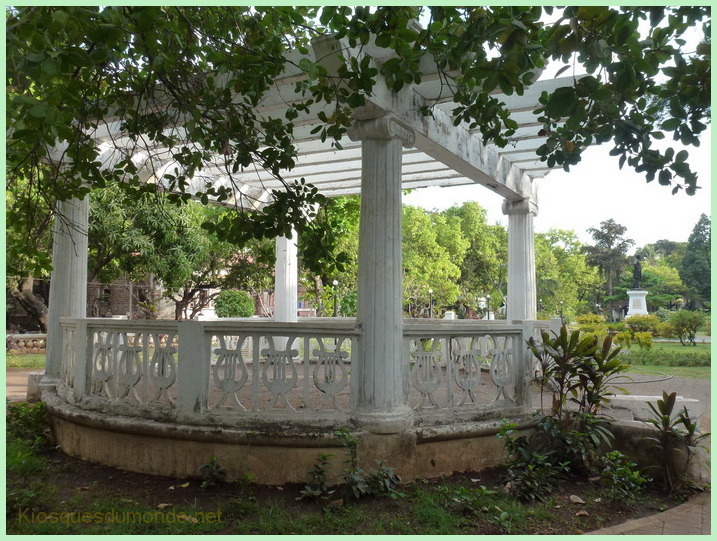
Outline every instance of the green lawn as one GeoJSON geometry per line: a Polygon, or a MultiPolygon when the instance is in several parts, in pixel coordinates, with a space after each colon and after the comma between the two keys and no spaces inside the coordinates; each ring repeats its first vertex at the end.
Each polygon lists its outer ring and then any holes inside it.
{"type": "Polygon", "coordinates": [[[635,365],[629,370],[641,374],[651,374],[666,375],[683,378],[710,379],[711,377],[711,367],[706,366],[690,367],[675,366],[651,365],[635,365]]]}
{"type": "Polygon", "coordinates": [[[6,355],[6,368],[35,369],[44,369],[45,365],[45,359],[46,357],[44,353],[36,354],[17,354],[9,351],[6,355]]]}

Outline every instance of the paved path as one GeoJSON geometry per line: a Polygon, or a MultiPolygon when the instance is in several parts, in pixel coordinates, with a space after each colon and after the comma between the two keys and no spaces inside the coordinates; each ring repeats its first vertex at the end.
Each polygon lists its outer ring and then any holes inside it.
{"type": "Polygon", "coordinates": [[[39,370],[6,370],[6,399],[14,402],[19,401],[26,401],[27,391],[28,373],[41,371],[39,370]]]}
{"type": "Polygon", "coordinates": [[[658,514],[630,521],[607,528],[589,532],[590,535],[711,535],[711,496],[709,492],[704,492],[692,498],[686,503],[658,514]]]}
{"type": "MultiPolygon", "coordinates": [[[[664,512],[588,533],[595,535],[691,535],[697,534],[706,535],[711,534],[710,493],[706,492],[694,497],[688,502],[664,512]]],[[[703,416],[700,423],[703,431],[710,431],[710,409],[711,403],[710,380],[687,378],[678,378],[650,375],[637,372],[630,374],[630,378],[618,384],[631,394],[661,396],[663,390],[668,392],[677,392],[681,397],[698,399],[702,407],[703,416]]],[[[27,378],[29,373],[37,370],[6,371],[6,396],[11,401],[24,401],[26,397],[27,378]]]]}

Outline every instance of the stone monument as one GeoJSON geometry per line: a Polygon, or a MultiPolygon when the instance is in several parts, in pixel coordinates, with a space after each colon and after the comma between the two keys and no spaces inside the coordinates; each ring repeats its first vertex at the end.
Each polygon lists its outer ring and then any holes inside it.
{"type": "Polygon", "coordinates": [[[646,300],[646,297],[648,292],[640,287],[640,282],[642,277],[641,258],[638,254],[635,258],[633,265],[633,282],[632,289],[627,291],[629,298],[627,317],[634,315],[648,315],[646,300]]]}

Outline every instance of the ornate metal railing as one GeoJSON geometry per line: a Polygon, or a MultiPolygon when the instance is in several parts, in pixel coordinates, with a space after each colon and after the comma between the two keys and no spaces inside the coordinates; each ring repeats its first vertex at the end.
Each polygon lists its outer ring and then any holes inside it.
{"type": "MultiPolygon", "coordinates": [[[[63,319],[63,359],[58,393],[69,402],[99,411],[205,424],[236,425],[252,419],[294,420],[310,422],[346,421],[350,413],[351,368],[361,332],[353,318],[309,318],[293,324],[252,318],[209,321],[160,321],[95,319],[63,319]]],[[[535,333],[536,321],[513,324],[467,321],[404,320],[404,356],[408,377],[407,400],[418,419],[427,419],[433,414],[479,414],[529,404],[526,382],[531,377],[531,363],[524,340],[535,333]]]]}

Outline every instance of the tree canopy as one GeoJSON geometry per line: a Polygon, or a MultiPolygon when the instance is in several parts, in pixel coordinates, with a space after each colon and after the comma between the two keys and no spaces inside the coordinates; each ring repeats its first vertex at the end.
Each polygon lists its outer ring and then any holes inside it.
{"type": "Polygon", "coordinates": [[[690,234],[685,252],[679,271],[680,276],[687,286],[695,291],[700,300],[709,302],[711,298],[711,219],[703,213],[690,234]]]}
{"type": "MultiPolygon", "coordinates": [[[[297,151],[294,134],[300,114],[319,117],[318,136],[339,146],[355,111],[383,84],[395,92],[425,76],[425,55],[429,55],[447,94],[455,101],[454,120],[479,130],[484,141],[506,146],[517,125],[505,105],[493,93],[519,94],[550,61],[572,70],[585,69],[587,76],[540,98],[540,123],[535,133],[546,140],[538,151],[541,160],[569,169],[589,144],[611,142],[613,155],[651,180],[694,194],[698,186],[685,150],[655,148],[653,140],[667,138],[695,147],[710,118],[710,8],[705,6],[671,7],[442,7],[288,7],[32,6],[6,8],[7,182],[15,195],[8,207],[8,224],[23,231],[11,237],[28,254],[39,255],[35,246],[47,228],[46,209],[53,209],[56,201],[84,195],[91,189],[121,180],[130,194],[157,189],[140,176],[138,163],[128,158],[103,169],[93,135],[114,120],[121,124],[119,148],[161,145],[179,165],[163,173],[178,203],[188,200],[190,180],[218,155],[223,157],[228,177],[246,168],[263,168],[278,179],[295,165],[297,151]],[[288,52],[295,50],[306,56],[291,66],[301,73],[281,115],[259,117],[256,108],[288,65],[288,52]],[[313,40],[325,36],[341,40],[343,60],[333,70],[307,56],[313,40]],[[351,52],[370,42],[391,56],[377,69],[351,52]],[[687,49],[686,34],[693,28],[700,37],[687,49]]],[[[221,223],[207,223],[206,228],[234,242],[301,231],[322,197],[311,185],[297,181],[271,193],[271,200],[260,209],[241,211],[221,223]]],[[[209,188],[196,194],[205,204],[210,197],[227,201],[229,188],[209,188]]]]}

